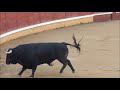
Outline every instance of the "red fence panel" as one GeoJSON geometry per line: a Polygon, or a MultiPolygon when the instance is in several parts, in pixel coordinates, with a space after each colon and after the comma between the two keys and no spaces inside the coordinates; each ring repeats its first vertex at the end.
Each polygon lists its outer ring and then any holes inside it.
{"type": "Polygon", "coordinates": [[[24,27],[28,25],[28,18],[23,18],[21,19],[17,19],[17,24],[18,28],[24,27]]]}
{"type": "Polygon", "coordinates": [[[71,12],[65,12],[65,16],[66,18],[71,17],[71,12]]]}
{"type": "Polygon", "coordinates": [[[61,19],[65,18],[65,12],[53,12],[53,20],[60,19],[61,19]]]}
{"type": "Polygon", "coordinates": [[[7,31],[9,31],[13,29],[16,29],[17,27],[17,25],[16,20],[17,20],[16,16],[16,12],[6,12],[6,25],[7,31]]]}
{"type": "Polygon", "coordinates": [[[17,28],[23,27],[28,25],[28,12],[18,12],[16,13],[17,21],[17,28]]]}
{"type": "Polygon", "coordinates": [[[53,16],[54,16],[53,12],[40,12],[41,22],[45,22],[53,20],[53,16]]]}
{"type": "Polygon", "coordinates": [[[74,17],[75,16],[79,16],[80,12],[71,12],[71,16],[74,17]]]}
{"type": "Polygon", "coordinates": [[[28,16],[28,12],[17,12],[16,15],[17,13],[17,17],[18,19],[23,18],[27,18],[28,16]]]}
{"type": "Polygon", "coordinates": [[[6,23],[6,13],[5,12],[1,12],[0,15],[0,34],[7,32],[6,23]]]}
{"type": "Polygon", "coordinates": [[[37,12],[28,12],[28,23],[29,25],[36,24],[41,22],[40,19],[40,15],[39,14],[41,13],[37,12]]]}
{"type": "Polygon", "coordinates": [[[70,17],[81,16],[85,15],[94,14],[96,12],[65,12],[66,18],[70,17]]]}
{"type": "Polygon", "coordinates": [[[112,20],[120,20],[120,12],[118,13],[114,12],[112,15],[112,20]]]}
{"type": "Polygon", "coordinates": [[[100,22],[107,21],[111,20],[111,14],[105,14],[107,15],[102,15],[94,16],[93,21],[96,22],[100,22]]]}
{"type": "Polygon", "coordinates": [[[1,23],[1,11],[0,13],[0,35],[2,33],[2,29],[1,28],[2,24],[1,23]]]}
{"type": "Polygon", "coordinates": [[[10,30],[16,29],[17,26],[16,21],[14,18],[13,20],[9,18],[7,19],[6,20],[6,25],[7,31],[12,31],[10,30]]]}
{"type": "Polygon", "coordinates": [[[79,16],[88,15],[96,13],[97,12],[78,12],[78,14],[79,16]]]}

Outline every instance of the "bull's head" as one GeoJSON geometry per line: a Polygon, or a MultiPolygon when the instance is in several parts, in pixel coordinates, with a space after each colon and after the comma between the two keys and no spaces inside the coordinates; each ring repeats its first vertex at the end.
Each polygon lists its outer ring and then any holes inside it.
{"type": "Polygon", "coordinates": [[[8,64],[9,66],[10,63],[15,64],[15,63],[12,57],[13,57],[13,49],[9,48],[11,49],[4,50],[6,51],[6,64],[8,64]]]}

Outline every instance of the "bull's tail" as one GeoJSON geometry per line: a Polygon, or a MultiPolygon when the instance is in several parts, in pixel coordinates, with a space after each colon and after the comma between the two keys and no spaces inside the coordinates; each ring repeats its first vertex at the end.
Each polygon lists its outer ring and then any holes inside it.
{"type": "Polygon", "coordinates": [[[69,45],[75,47],[79,52],[80,54],[80,49],[81,51],[80,46],[80,42],[83,38],[82,36],[82,38],[77,44],[77,42],[75,37],[73,33],[73,38],[72,36],[74,43],[74,45],[67,43],[64,44],[69,45]]]}

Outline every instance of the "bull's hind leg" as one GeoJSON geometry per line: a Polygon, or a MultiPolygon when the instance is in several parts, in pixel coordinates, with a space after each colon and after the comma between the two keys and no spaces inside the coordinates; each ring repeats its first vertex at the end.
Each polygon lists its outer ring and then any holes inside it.
{"type": "Polygon", "coordinates": [[[57,59],[63,64],[63,66],[60,70],[60,73],[63,73],[63,71],[67,65],[67,60],[64,58],[59,58],[61,59],[57,59]]]}
{"type": "Polygon", "coordinates": [[[67,59],[68,66],[70,67],[73,73],[75,73],[75,70],[72,65],[70,61],[70,60],[67,59]]]}
{"type": "Polygon", "coordinates": [[[27,68],[23,66],[22,69],[18,74],[20,77],[22,74],[27,68]]]}
{"type": "Polygon", "coordinates": [[[60,73],[63,73],[63,71],[67,65],[67,63],[66,63],[64,64],[63,65],[63,66],[60,71],[60,73]]]}

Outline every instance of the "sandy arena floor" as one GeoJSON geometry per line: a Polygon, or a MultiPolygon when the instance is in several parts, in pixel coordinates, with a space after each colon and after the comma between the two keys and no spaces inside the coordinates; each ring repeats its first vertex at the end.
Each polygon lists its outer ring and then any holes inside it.
{"type": "MultiPolygon", "coordinates": [[[[73,65],[76,71],[74,74],[72,73],[71,69],[67,66],[64,71],[63,74],[59,74],[59,70],[61,69],[62,65],[61,63],[57,61],[57,60],[52,63],[55,64],[51,67],[45,64],[44,65],[40,65],[38,66],[35,74],[35,78],[120,78],[120,67],[119,48],[120,44],[119,46],[120,22],[120,20],[116,20],[118,21],[113,21],[94,23],[84,24],[72,26],[64,28],[57,29],[49,31],[46,31],[32,35],[31,35],[14,40],[6,43],[0,46],[0,77],[3,78],[17,78],[17,74],[21,69],[23,67],[18,64],[16,65],[6,65],[5,62],[5,55],[4,49],[14,47],[20,44],[38,42],[67,42],[73,44],[72,36],[73,34],[74,33],[77,39],[78,40],[79,40],[84,36],[83,40],[81,42],[81,52],[79,56],[79,54],[74,47],[71,48],[68,46],[70,52],[68,57],[73,65]]],[[[27,69],[23,74],[22,77],[25,78],[29,77],[31,73],[31,70],[27,69]]]]}

